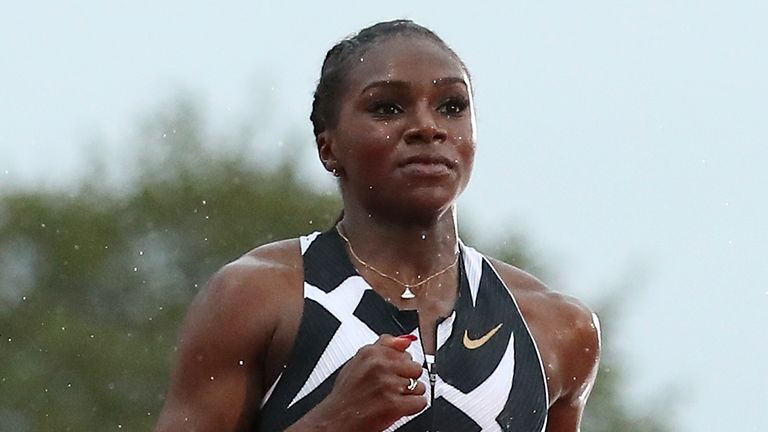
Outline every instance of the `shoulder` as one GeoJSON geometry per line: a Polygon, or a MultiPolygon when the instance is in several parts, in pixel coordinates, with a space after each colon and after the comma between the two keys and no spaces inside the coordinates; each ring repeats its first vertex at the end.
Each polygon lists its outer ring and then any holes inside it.
{"type": "Polygon", "coordinates": [[[302,266],[299,239],[289,239],[263,245],[248,252],[239,258],[227,264],[214,274],[205,289],[208,294],[226,297],[233,295],[257,296],[266,294],[262,291],[279,288],[275,283],[292,277],[301,272],[302,266]]]}
{"type": "Polygon", "coordinates": [[[600,327],[596,314],[582,302],[571,296],[560,293],[549,288],[536,277],[516,267],[492,258],[488,259],[515,299],[539,348],[548,378],[552,399],[569,396],[576,398],[589,393],[596,373],[600,354],[600,327]]]}
{"type": "Polygon", "coordinates": [[[289,313],[297,314],[297,304],[301,305],[301,259],[298,240],[288,240],[265,245],[253,250],[219,270],[199,293],[188,310],[178,347],[178,358],[158,430],[176,430],[189,419],[190,423],[203,430],[233,430],[240,424],[251,420],[250,415],[242,416],[254,402],[260,400],[265,381],[264,366],[276,330],[289,313]]]}
{"type": "MultiPolygon", "coordinates": [[[[282,311],[281,301],[295,294],[300,296],[302,276],[302,263],[298,239],[290,239],[264,245],[250,251],[234,261],[224,266],[213,275],[207,285],[199,292],[188,313],[187,325],[189,330],[201,330],[196,324],[205,326],[207,330],[216,333],[232,331],[242,336],[248,335],[263,334],[276,326],[282,311]]],[[[247,337],[242,340],[253,339],[247,337]]]]}
{"type": "Polygon", "coordinates": [[[488,257],[488,259],[516,300],[521,308],[525,308],[528,314],[545,313],[550,320],[555,320],[567,325],[568,329],[577,330],[584,324],[589,328],[593,318],[593,312],[583,303],[574,297],[563,294],[549,288],[539,279],[527,272],[497,259],[488,257]]]}

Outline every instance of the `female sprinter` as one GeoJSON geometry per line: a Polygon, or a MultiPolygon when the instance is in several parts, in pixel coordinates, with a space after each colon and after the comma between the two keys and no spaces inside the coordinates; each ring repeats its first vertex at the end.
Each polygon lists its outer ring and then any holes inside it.
{"type": "Polygon", "coordinates": [[[476,147],[475,117],[470,76],[461,59],[434,33],[407,20],[378,23],[337,44],[326,54],[311,114],[320,162],[338,178],[344,209],[338,224],[325,232],[260,246],[219,271],[190,308],[179,347],[178,364],[157,430],[162,431],[455,431],[576,432],[596,374],[599,355],[599,329],[594,315],[578,301],[547,289],[539,280],[514,267],[479,253],[458,239],[455,202],[469,181],[476,147]]]}

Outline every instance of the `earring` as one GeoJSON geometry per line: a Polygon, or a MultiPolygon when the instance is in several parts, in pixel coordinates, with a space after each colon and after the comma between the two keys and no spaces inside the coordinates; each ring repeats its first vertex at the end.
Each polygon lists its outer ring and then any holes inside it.
{"type": "Polygon", "coordinates": [[[339,177],[340,175],[339,171],[335,168],[333,168],[332,171],[333,176],[335,177],[339,177]]]}

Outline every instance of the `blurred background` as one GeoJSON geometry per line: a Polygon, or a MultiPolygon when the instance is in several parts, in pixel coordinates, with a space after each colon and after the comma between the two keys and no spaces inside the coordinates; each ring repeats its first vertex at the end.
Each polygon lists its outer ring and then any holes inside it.
{"type": "Polygon", "coordinates": [[[376,21],[408,17],[437,31],[469,66],[475,85],[479,146],[474,177],[459,206],[464,239],[541,277],[550,287],[577,296],[598,312],[603,324],[605,352],[583,431],[768,431],[768,223],[768,122],[764,121],[768,96],[767,3],[756,1],[718,1],[450,2],[284,2],[94,1],[30,2],[4,6],[0,15],[0,431],[149,430],[163,403],[185,308],[213,271],[258,244],[329,227],[341,207],[333,182],[317,161],[308,117],[314,88],[325,53],[340,38],[376,21]]]}

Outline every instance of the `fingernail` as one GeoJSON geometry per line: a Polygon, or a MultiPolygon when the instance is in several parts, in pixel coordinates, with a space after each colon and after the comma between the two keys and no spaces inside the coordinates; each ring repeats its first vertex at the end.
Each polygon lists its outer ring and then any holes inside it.
{"type": "Polygon", "coordinates": [[[412,342],[416,341],[418,338],[417,336],[410,334],[405,334],[407,335],[403,335],[399,336],[399,338],[406,339],[412,342]]]}

